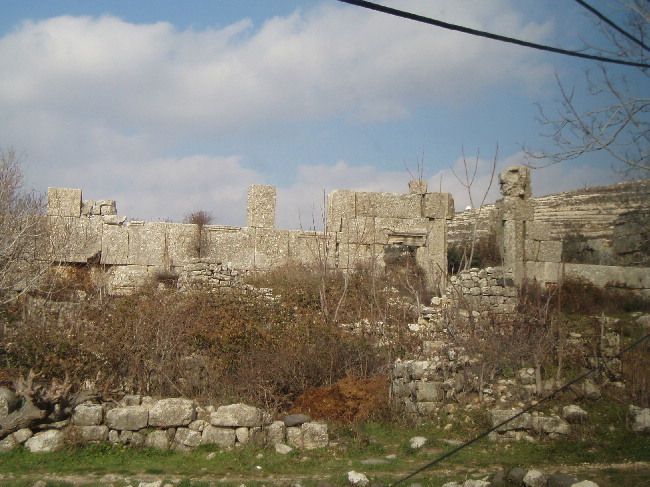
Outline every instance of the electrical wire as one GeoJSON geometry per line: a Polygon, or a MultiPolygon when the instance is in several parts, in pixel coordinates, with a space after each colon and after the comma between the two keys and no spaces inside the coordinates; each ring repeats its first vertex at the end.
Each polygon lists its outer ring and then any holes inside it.
{"type": "Polygon", "coordinates": [[[423,16],[362,0],[337,0],[337,1],[400,17],[435,26],[455,31],[530,48],[576,57],[608,63],[623,65],[645,69],[650,68],[650,64],[641,63],[589,54],[557,48],[551,46],[543,45],[495,34],[441,21],[423,16]]]}
{"type": "Polygon", "coordinates": [[[650,48],[646,45],[640,40],[630,34],[626,31],[621,28],[612,21],[602,14],[597,10],[582,0],[575,0],[578,4],[582,6],[588,10],[604,22],[624,36],[633,42],[637,44],[646,50],[650,52],[650,48]]]}
{"type": "Polygon", "coordinates": [[[637,346],[650,337],[650,334],[647,334],[598,366],[593,368],[541,399],[536,403],[524,409],[517,414],[486,431],[467,442],[446,453],[406,476],[393,483],[388,487],[394,487],[403,482],[411,478],[472,444],[484,438],[501,427],[540,405],[544,402],[552,398],[560,392],[565,390],[574,384],[582,380],[592,374],[604,368],[607,364],[623,355],[623,354],[637,346]]]}

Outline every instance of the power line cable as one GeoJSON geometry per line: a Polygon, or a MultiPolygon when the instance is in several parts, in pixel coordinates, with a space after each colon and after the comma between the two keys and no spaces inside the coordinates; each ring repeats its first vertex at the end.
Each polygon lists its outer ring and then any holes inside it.
{"type": "Polygon", "coordinates": [[[650,68],[650,64],[640,63],[625,60],[610,58],[557,48],[551,46],[543,45],[504,36],[449,23],[423,16],[362,0],[337,0],[337,1],[357,6],[411,20],[447,29],[490,39],[554,53],[609,63],[622,65],[646,69],[650,68]]]}
{"type": "Polygon", "coordinates": [[[588,10],[604,22],[624,36],[633,42],[637,44],[646,50],[650,52],[650,48],[641,41],[621,28],[597,10],[582,0],[575,0],[578,4],[582,6],[588,10]]]}
{"type": "Polygon", "coordinates": [[[602,369],[609,363],[623,355],[623,354],[637,346],[650,337],[650,334],[647,334],[598,366],[591,369],[538,401],[510,418],[500,423],[465,443],[446,453],[406,476],[393,483],[388,487],[394,487],[403,482],[411,478],[474,443],[484,438],[501,427],[537,407],[544,402],[550,399],[560,392],[565,390],[593,373],[602,369]]]}

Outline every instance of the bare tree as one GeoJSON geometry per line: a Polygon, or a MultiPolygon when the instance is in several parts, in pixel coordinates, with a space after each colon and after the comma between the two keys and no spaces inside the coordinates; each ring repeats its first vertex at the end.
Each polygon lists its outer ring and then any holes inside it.
{"type": "MultiPolygon", "coordinates": [[[[561,98],[557,115],[551,115],[540,106],[541,122],[552,130],[547,135],[553,139],[558,150],[554,152],[529,153],[531,166],[548,165],[598,151],[603,151],[609,154],[617,167],[622,167],[627,175],[645,177],[650,176],[650,70],[646,68],[620,68],[613,70],[601,65],[597,70],[585,72],[589,91],[576,96],[576,88],[570,88],[557,77],[561,98]]],[[[611,14],[622,20],[618,24],[603,15],[594,22],[608,44],[605,48],[585,45],[585,49],[604,55],[647,65],[650,58],[648,39],[650,35],[650,3],[646,0],[617,0],[611,14]]]]}
{"type": "Polygon", "coordinates": [[[4,149],[0,146],[0,305],[7,304],[32,288],[47,269],[47,265],[38,259],[36,254],[40,243],[47,234],[47,229],[43,196],[25,189],[23,177],[18,158],[13,148],[4,149]]]}
{"type": "Polygon", "coordinates": [[[214,217],[210,212],[204,210],[200,210],[186,215],[184,222],[196,225],[196,234],[192,243],[192,248],[196,253],[198,258],[204,257],[209,244],[207,235],[205,231],[205,226],[213,223],[214,217]]]}

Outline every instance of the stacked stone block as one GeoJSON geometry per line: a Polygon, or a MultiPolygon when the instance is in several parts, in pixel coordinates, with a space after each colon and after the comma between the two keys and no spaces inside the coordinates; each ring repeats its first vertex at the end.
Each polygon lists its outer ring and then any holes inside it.
{"type": "Polygon", "coordinates": [[[448,294],[454,297],[457,306],[470,311],[500,313],[508,313],[516,310],[518,294],[512,269],[503,267],[490,267],[483,269],[473,268],[469,270],[461,271],[458,275],[450,277],[450,284],[448,288],[448,294]]]}
{"type": "Polygon", "coordinates": [[[36,433],[25,428],[0,440],[0,451],[7,451],[21,444],[33,451],[54,451],[63,447],[68,439],[72,438],[83,443],[108,442],[160,449],[185,451],[203,445],[215,445],[221,448],[233,448],[251,443],[261,446],[283,444],[296,448],[312,449],[326,447],[329,441],[327,424],[310,421],[309,416],[300,422],[291,422],[289,426],[282,421],[273,421],[269,414],[257,408],[243,404],[235,404],[218,407],[200,407],[191,400],[180,398],[155,399],[130,395],[123,398],[119,404],[85,402],[75,407],[71,419],[51,426],[47,430],[36,433]]]}

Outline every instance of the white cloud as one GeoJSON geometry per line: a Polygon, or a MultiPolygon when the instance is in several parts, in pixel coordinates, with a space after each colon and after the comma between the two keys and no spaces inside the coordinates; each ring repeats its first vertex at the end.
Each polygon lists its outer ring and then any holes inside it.
{"type": "MultiPolygon", "coordinates": [[[[320,118],[349,112],[366,121],[405,117],[415,105],[468,101],[467,93],[480,93],[484,87],[500,83],[516,83],[526,85],[536,82],[530,71],[534,64],[530,52],[361,9],[346,8],[332,4],[326,4],[286,17],[274,17],[255,31],[247,20],[219,29],[177,31],[169,23],[131,24],[114,17],[58,17],[34,23],[28,22],[0,40],[0,61],[4,67],[0,87],[0,104],[16,113],[32,110],[53,111],[106,123],[118,130],[168,130],[171,125],[178,134],[206,133],[266,122],[278,117],[291,119],[320,118]]],[[[461,8],[457,2],[443,2],[451,17],[462,23],[492,27],[537,40],[550,34],[550,26],[525,23],[504,3],[473,2],[472,8],[461,8]]]]}
{"type": "MultiPolygon", "coordinates": [[[[481,100],[492,86],[514,87],[534,90],[553,75],[530,51],[330,2],[284,17],[276,17],[256,27],[247,19],[222,28],[179,31],[169,23],[133,24],[112,16],[92,17],[63,16],[36,22],[26,22],[0,39],[0,113],[0,145],[12,144],[28,153],[28,162],[39,168],[31,173],[41,187],[50,185],[82,187],[88,198],[116,198],[120,212],[132,217],[180,219],[185,213],[202,208],[214,212],[218,223],[244,224],[246,188],[251,183],[264,183],[262,175],[245,166],[246,147],[233,151],[241,156],[198,150],[180,150],[236,132],[250,134],[250,145],[256,142],[256,128],[284,121],[328,120],[336,116],[358,124],[405,118],[421,106],[434,110],[453,104],[467,105],[481,100]]],[[[370,166],[354,167],[351,161],[327,166],[301,166],[278,191],[278,225],[296,229],[299,212],[304,226],[311,226],[313,209],[319,209],[323,190],[346,188],[370,191],[406,192],[407,173],[380,171],[370,166]]],[[[449,0],[436,2],[392,1],[390,5],[456,23],[539,41],[551,36],[553,25],[524,21],[509,1],[501,0],[490,2],[449,0]]],[[[442,191],[454,188],[453,179],[446,176],[442,191]]],[[[438,185],[435,176],[429,186],[438,185]]]]}
{"type": "Polygon", "coordinates": [[[199,155],[179,158],[171,158],[131,161],[108,160],[79,169],[72,169],[62,177],[73,186],[83,188],[83,199],[116,199],[119,213],[133,219],[182,221],[184,216],[194,211],[204,210],[214,214],[215,224],[245,226],[247,188],[252,182],[261,180],[261,176],[253,171],[242,167],[240,157],[218,157],[199,155]],[[105,192],[107,187],[113,188],[109,195],[105,192]]]}

